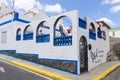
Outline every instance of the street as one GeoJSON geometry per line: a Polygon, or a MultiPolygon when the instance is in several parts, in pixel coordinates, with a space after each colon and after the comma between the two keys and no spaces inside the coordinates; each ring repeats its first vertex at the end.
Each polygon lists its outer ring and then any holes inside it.
{"type": "Polygon", "coordinates": [[[10,64],[11,63],[8,63],[2,60],[0,60],[0,80],[50,80],[50,79],[41,75],[36,74],[26,70],[22,69],[10,64]]]}
{"type": "Polygon", "coordinates": [[[120,67],[118,68],[107,76],[102,80],[120,80],[120,67]]]}

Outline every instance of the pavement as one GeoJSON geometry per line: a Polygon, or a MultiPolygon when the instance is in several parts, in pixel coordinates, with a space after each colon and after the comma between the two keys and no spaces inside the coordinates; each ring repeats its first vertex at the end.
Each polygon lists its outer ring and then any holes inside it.
{"type": "Polygon", "coordinates": [[[50,78],[48,78],[42,75],[37,75],[34,73],[27,70],[23,69],[20,68],[15,66],[16,65],[11,65],[11,64],[5,61],[1,60],[0,61],[0,80],[50,80],[50,78]]]}
{"type": "Polygon", "coordinates": [[[84,74],[77,75],[70,73],[62,71],[48,67],[38,64],[24,60],[8,56],[1,54],[0,55],[0,59],[2,59],[9,62],[14,64],[20,66],[22,62],[23,66],[20,67],[27,67],[25,66],[26,64],[29,69],[30,67],[29,71],[32,67],[32,69],[35,69],[34,72],[39,69],[41,73],[36,72],[39,74],[41,74],[47,76],[56,80],[100,80],[106,76],[115,69],[120,66],[120,61],[106,62],[98,66],[97,66],[93,69],[88,72],[82,73],[84,74]],[[19,63],[17,64],[14,63],[19,63]]]}
{"type": "Polygon", "coordinates": [[[120,67],[119,67],[116,69],[104,78],[101,80],[120,80],[120,67]]]}

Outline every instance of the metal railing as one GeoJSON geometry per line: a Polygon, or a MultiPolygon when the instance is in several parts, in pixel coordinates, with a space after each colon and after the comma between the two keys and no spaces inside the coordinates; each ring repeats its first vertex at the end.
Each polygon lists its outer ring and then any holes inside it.
{"type": "Polygon", "coordinates": [[[54,46],[71,46],[72,44],[72,36],[61,36],[59,37],[55,37],[54,40],[54,46]]]}

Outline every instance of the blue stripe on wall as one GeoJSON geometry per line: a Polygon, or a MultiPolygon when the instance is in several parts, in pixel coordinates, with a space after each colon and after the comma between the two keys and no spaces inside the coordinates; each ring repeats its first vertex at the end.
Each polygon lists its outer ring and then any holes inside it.
{"type": "Polygon", "coordinates": [[[19,13],[15,12],[14,13],[14,18],[10,20],[6,21],[2,23],[0,23],[0,27],[1,26],[5,25],[14,21],[18,21],[24,23],[29,23],[31,22],[26,20],[20,19],[19,18],[19,13]]]}
{"type": "Polygon", "coordinates": [[[6,21],[0,24],[0,26],[2,26],[11,22],[13,21],[11,20],[7,20],[9,21],[6,21]]]}
{"type": "Polygon", "coordinates": [[[21,22],[26,23],[30,23],[30,21],[28,21],[21,19],[20,19],[15,20],[21,22]]]}

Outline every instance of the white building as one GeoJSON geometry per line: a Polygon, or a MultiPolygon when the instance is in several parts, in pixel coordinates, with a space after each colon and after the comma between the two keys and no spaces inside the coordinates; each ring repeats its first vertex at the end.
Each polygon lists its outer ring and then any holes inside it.
{"type": "Polygon", "coordinates": [[[120,38],[120,28],[113,28],[109,30],[109,36],[112,37],[120,38]]]}
{"type": "Polygon", "coordinates": [[[0,15],[0,53],[24,59],[38,63],[43,65],[62,70],[76,74],[78,74],[82,73],[86,71],[89,71],[96,66],[104,62],[106,62],[106,58],[107,54],[108,53],[110,48],[109,45],[109,35],[108,30],[109,32],[109,26],[108,26],[103,22],[95,22],[86,16],[84,21],[78,17],[78,11],[76,10],[58,15],[49,17],[42,10],[41,12],[37,14],[33,12],[29,14],[29,13],[23,15],[13,11],[6,9],[7,8],[3,9],[2,10],[3,6],[1,6],[0,15]],[[62,25],[61,27],[59,26],[62,25]]]}

